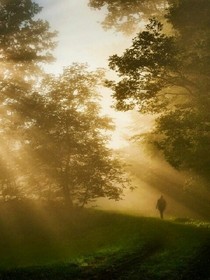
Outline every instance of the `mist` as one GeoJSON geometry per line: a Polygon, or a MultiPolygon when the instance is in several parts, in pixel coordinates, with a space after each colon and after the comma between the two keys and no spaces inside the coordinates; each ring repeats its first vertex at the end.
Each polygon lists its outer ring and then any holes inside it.
{"type": "Polygon", "coordinates": [[[74,1],[34,0],[0,1],[0,195],[0,279],[29,280],[98,279],[102,280],[113,279],[171,279],[176,280],[209,279],[210,237],[210,128],[210,87],[209,16],[207,12],[210,7],[209,0],[196,1],[188,0],[80,0],[74,1]]]}
{"type": "MultiPolygon", "coordinates": [[[[203,211],[197,206],[191,201],[191,202],[186,199],[189,195],[185,190],[185,187],[189,179],[190,175],[185,174],[178,171],[173,168],[165,161],[163,157],[157,155],[156,157],[147,151],[143,144],[140,147],[139,144],[132,143],[128,146],[120,150],[120,154],[125,158],[128,165],[128,171],[132,179],[132,185],[135,190],[126,190],[121,201],[112,201],[105,199],[99,199],[95,204],[96,208],[102,209],[140,216],[159,217],[159,213],[156,208],[157,199],[162,195],[164,196],[167,202],[166,215],[167,219],[185,218],[200,219],[204,219],[208,217],[204,213],[206,210],[206,205],[203,205],[203,211]]],[[[198,193],[199,192],[193,194],[193,199],[196,200],[198,193]]],[[[202,203],[203,203],[205,196],[204,194],[202,203]]]]}

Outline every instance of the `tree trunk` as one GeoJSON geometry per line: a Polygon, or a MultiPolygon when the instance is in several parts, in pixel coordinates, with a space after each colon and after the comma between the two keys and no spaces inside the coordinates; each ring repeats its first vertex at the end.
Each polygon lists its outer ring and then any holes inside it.
{"type": "Polygon", "coordinates": [[[73,207],[73,203],[70,193],[69,187],[70,186],[66,185],[64,186],[63,187],[63,192],[65,204],[66,207],[72,209],[73,207]]]}

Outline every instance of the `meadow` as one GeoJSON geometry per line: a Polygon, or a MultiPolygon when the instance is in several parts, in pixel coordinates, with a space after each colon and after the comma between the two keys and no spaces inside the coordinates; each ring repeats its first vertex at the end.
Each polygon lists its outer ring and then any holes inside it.
{"type": "Polygon", "coordinates": [[[0,205],[0,279],[24,279],[57,279],[135,279],[157,279],[177,280],[182,279],[210,279],[210,270],[209,266],[210,256],[210,223],[185,219],[161,220],[157,218],[133,216],[111,212],[91,209],[79,209],[70,211],[61,205],[44,205],[33,203],[8,202],[0,205]]]}

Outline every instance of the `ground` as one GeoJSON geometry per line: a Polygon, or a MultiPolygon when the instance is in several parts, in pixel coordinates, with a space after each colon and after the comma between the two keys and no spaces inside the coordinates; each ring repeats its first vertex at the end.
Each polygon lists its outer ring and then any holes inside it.
{"type": "Polygon", "coordinates": [[[127,279],[132,280],[139,279],[148,280],[152,279],[159,280],[187,280],[210,279],[210,223],[185,219],[161,220],[157,218],[138,217],[88,209],[71,212],[60,206],[21,205],[14,204],[1,205],[0,220],[0,241],[1,245],[0,258],[0,279],[4,280],[11,279],[51,280],[80,279],[98,279],[102,280],[109,279],[127,279]]]}

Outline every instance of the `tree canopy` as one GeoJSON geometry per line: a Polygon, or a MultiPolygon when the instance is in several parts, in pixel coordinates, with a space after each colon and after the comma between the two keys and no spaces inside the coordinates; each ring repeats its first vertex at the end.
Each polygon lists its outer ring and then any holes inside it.
{"type": "Polygon", "coordinates": [[[108,84],[113,90],[113,95],[116,101],[116,108],[120,110],[127,110],[136,108],[141,112],[157,113],[158,116],[154,133],[154,141],[163,152],[166,158],[174,167],[186,170],[190,170],[209,179],[210,153],[210,116],[209,111],[210,99],[209,58],[210,60],[209,44],[210,40],[208,11],[209,1],[205,0],[200,2],[192,0],[180,0],[172,4],[166,12],[166,17],[175,30],[170,34],[164,32],[163,25],[157,19],[151,19],[142,32],[141,32],[133,39],[132,46],[125,51],[121,56],[114,55],[109,58],[109,62],[110,68],[116,71],[121,79],[117,82],[109,81],[108,84]]]}
{"type": "Polygon", "coordinates": [[[19,160],[17,154],[17,148],[20,142],[21,131],[16,128],[23,127],[26,121],[26,116],[27,108],[24,110],[18,110],[26,104],[25,100],[32,94],[36,79],[40,79],[41,69],[41,64],[51,61],[53,58],[51,51],[55,48],[55,38],[56,32],[51,31],[48,23],[35,17],[42,10],[37,4],[29,0],[6,1],[0,0],[0,61],[1,65],[0,76],[0,125],[1,147],[1,168],[0,172],[4,175],[1,176],[1,187],[4,192],[4,197],[8,194],[7,189],[16,189],[16,196],[19,188],[17,185],[16,174],[22,175],[19,168],[19,160]]]}
{"type": "Polygon", "coordinates": [[[103,29],[109,29],[114,28],[118,31],[127,34],[131,33],[137,30],[139,30],[140,24],[149,18],[153,16],[160,17],[162,18],[164,9],[168,6],[168,1],[164,0],[89,0],[89,6],[95,9],[101,9],[106,8],[107,10],[106,16],[102,23],[103,29]]]}
{"type": "Polygon", "coordinates": [[[63,73],[58,77],[48,77],[43,80],[41,94],[35,94],[33,98],[28,105],[31,115],[30,124],[25,129],[24,133],[26,137],[24,140],[26,144],[23,149],[33,155],[33,159],[35,170],[33,176],[35,181],[39,181],[42,188],[40,195],[46,198],[52,197],[61,199],[65,199],[68,205],[78,205],[83,206],[88,202],[100,197],[107,197],[111,199],[119,199],[123,189],[127,184],[127,179],[123,172],[122,166],[107,146],[108,139],[105,132],[113,127],[109,118],[101,116],[98,100],[97,86],[101,83],[101,71],[93,72],[88,72],[86,65],[73,64],[72,66],[66,68],[63,73]],[[50,185],[50,190],[46,193],[46,186],[48,190],[50,185]]]}
{"type": "Polygon", "coordinates": [[[108,145],[107,131],[113,127],[110,120],[106,117],[101,116],[98,91],[102,78],[102,71],[89,72],[85,65],[74,64],[66,68],[62,74],[58,77],[46,75],[41,66],[53,60],[52,51],[56,45],[55,39],[56,33],[50,29],[49,23],[38,18],[41,9],[39,5],[30,0],[5,1],[0,0],[0,61],[1,65],[0,78],[0,160],[0,195],[3,199],[14,198],[39,198],[47,200],[64,200],[70,206],[78,205],[83,206],[88,202],[99,197],[107,197],[111,199],[119,199],[125,186],[128,182],[121,164],[114,156],[108,145]]]}

